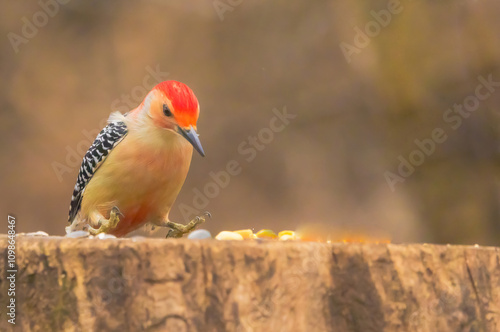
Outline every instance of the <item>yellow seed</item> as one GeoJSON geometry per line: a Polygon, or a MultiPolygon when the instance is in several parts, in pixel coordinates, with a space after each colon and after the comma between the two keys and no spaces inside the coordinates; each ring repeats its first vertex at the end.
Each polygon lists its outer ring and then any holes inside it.
{"type": "Polygon", "coordinates": [[[226,231],[222,231],[214,238],[217,240],[243,240],[243,239],[242,235],[239,234],[234,232],[226,231]]]}
{"type": "Polygon", "coordinates": [[[285,235],[289,235],[295,238],[295,232],[290,230],[286,230],[282,231],[278,233],[278,237],[280,238],[285,235]]]}
{"type": "Polygon", "coordinates": [[[273,239],[277,238],[277,235],[271,230],[267,229],[263,229],[256,233],[257,237],[260,238],[273,239]]]}
{"type": "Polygon", "coordinates": [[[286,234],[279,237],[280,242],[281,241],[284,241],[295,240],[295,237],[291,235],[286,234]]]}
{"type": "Polygon", "coordinates": [[[253,239],[253,235],[254,235],[252,230],[250,229],[247,229],[243,230],[238,230],[233,232],[239,234],[244,238],[242,239],[253,239]]]}

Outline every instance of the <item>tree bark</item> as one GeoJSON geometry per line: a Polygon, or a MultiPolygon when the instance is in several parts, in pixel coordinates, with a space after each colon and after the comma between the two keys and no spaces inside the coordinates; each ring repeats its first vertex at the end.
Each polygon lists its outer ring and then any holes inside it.
{"type": "Polygon", "coordinates": [[[9,301],[7,275],[7,237],[1,236],[0,241],[2,249],[1,310],[0,331],[207,331],[500,331],[500,257],[498,248],[484,247],[414,244],[405,245],[387,244],[333,244],[304,242],[252,241],[230,242],[210,240],[196,241],[184,239],[74,239],[18,236],[16,242],[16,326],[7,323],[5,308],[9,301]]]}

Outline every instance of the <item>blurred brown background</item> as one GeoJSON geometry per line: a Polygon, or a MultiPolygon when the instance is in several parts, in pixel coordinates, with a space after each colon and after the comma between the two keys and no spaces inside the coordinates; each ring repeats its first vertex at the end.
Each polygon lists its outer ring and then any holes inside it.
{"type": "Polygon", "coordinates": [[[480,76],[500,82],[499,2],[495,0],[471,1],[404,1],[394,4],[384,1],[193,1],[187,2],[154,0],[139,2],[74,0],[44,9],[37,1],[23,2],[2,1],[0,58],[1,190],[0,202],[6,222],[8,212],[16,215],[18,232],[43,230],[51,234],[63,234],[72,190],[83,154],[112,110],[132,109],[158,80],[173,79],[187,83],[196,93],[202,108],[198,127],[207,157],[194,156],[189,176],[170,218],[179,221],[189,218],[179,210],[180,203],[193,208],[196,189],[202,191],[212,180],[209,173],[224,170],[229,160],[237,160],[243,169],[204,207],[214,215],[206,227],[214,233],[224,229],[256,228],[293,229],[317,221],[341,230],[351,229],[370,234],[383,233],[395,242],[414,241],[500,245],[499,127],[500,95],[499,86],[455,129],[442,118],[447,110],[475,93],[480,76]],[[386,171],[398,175],[399,155],[406,159],[417,147],[414,141],[428,139],[435,128],[442,128],[447,137],[404,182],[396,183],[393,191],[386,180],[386,171]],[[238,146],[268,126],[274,109],[284,110],[297,116],[248,163],[248,155],[238,153],[238,146]],[[340,45],[357,48],[346,58],[340,45]],[[37,23],[35,34],[27,25],[37,23]],[[368,27],[370,36],[359,35],[368,27]]]}

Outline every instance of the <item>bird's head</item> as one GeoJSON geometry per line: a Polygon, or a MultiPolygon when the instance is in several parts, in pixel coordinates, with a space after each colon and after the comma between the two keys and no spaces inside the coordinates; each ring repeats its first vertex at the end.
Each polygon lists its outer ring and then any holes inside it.
{"type": "Polygon", "coordinates": [[[154,87],[149,95],[149,114],[156,126],[173,131],[179,134],[192,144],[195,149],[203,156],[206,156],[198,137],[197,130],[197,122],[199,114],[199,104],[197,99],[192,90],[186,85],[178,81],[169,80],[160,83],[154,87]]]}

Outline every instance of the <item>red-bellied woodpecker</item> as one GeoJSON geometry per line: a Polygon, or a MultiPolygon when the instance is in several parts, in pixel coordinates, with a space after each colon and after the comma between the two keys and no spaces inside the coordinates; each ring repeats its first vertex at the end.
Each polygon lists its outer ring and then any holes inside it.
{"type": "Polygon", "coordinates": [[[155,86],[138,107],[124,115],[118,112],[112,113],[109,118],[108,124],[97,137],[84,157],[71,200],[69,215],[70,226],[66,228],[67,233],[79,228],[88,228],[90,234],[107,233],[122,237],[147,222],[160,226],[170,227],[170,236],[180,237],[204,221],[204,216],[198,217],[186,225],[178,224],[169,221],[168,214],[187,176],[192,156],[193,147],[204,157],[204,152],[196,132],[199,113],[199,103],[192,90],[184,84],[176,81],[165,81],[155,86]]]}

